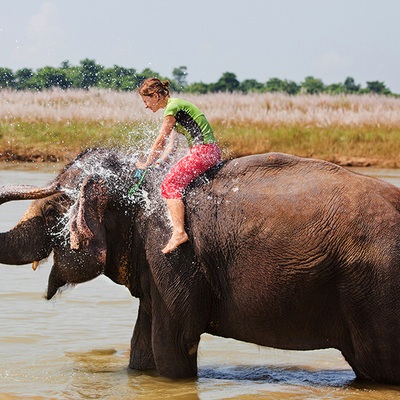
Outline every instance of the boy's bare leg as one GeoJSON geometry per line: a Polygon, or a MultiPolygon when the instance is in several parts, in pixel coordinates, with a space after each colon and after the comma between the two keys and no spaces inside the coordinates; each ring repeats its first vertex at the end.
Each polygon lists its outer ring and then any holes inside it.
{"type": "Polygon", "coordinates": [[[168,243],[162,251],[164,254],[169,252],[177,248],[181,244],[188,240],[188,236],[185,230],[184,225],[184,211],[185,213],[184,204],[182,199],[165,199],[170,213],[173,227],[173,232],[171,237],[168,243]]]}

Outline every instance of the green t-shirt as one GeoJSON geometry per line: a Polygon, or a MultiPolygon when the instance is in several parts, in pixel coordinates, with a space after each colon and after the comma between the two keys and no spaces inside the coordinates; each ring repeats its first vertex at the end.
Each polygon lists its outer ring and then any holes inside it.
{"type": "Polygon", "coordinates": [[[175,130],[180,133],[183,133],[187,139],[190,147],[199,144],[211,144],[216,142],[214,137],[213,130],[205,116],[195,105],[182,99],[176,98],[169,98],[164,113],[164,117],[172,115],[176,120],[175,130]]]}

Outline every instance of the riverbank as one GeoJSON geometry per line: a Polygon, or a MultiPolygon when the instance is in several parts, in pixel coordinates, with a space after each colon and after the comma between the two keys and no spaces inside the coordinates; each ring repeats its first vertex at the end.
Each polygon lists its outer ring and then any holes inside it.
{"type": "MultiPolygon", "coordinates": [[[[328,160],[344,166],[369,166],[400,168],[400,99],[381,96],[363,95],[319,96],[305,95],[292,96],[276,93],[254,94],[232,94],[220,93],[203,95],[184,95],[188,99],[200,107],[213,125],[217,139],[223,149],[225,158],[275,151],[328,160]]],[[[162,112],[154,114],[145,109],[138,93],[114,92],[102,90],[79,91],[15,92],[1,90],[0,95],[0,162],[6,163],[21,162],[67,162],[75,158],[78,153],[86,148],[100,146],[139,150],[145,152],[151,146],[161,122],[162,112]]]]}
{"type": "MultiPolygon", "coordinates": [[[[25,163],[67,163],[73,160],[79,153],[79,151],[70,150],[61,154],[54,152],[44,153],[36,151],[31,151],[28,149],[16,151],[10,149],[0,150],[0,169],[2,164],[25,163]]],[[[371,159],[363,157],[355,157],[333,156],[323,158],[326,160],[342,166],[365,167],[376,167],[399,168],[397,160],[385,160],[371,159]]],[[[227,153],[230,153],[230,156],[224,158],[231,158],[237,156],[228,150],[227,153]]],[[[255,153],[249,153],[244,155],[257,154],[255,153]]],[[[313,158],[321,158],[323,157],[310,157],[313,158]]]]}

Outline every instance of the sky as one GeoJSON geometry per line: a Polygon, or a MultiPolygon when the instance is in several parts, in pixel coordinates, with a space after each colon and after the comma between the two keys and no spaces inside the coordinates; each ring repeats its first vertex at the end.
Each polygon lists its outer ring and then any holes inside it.
{"type": "Polygon", "coordinates": [[[321,79],[325,85],[342,82],[349,76],[364,88],[367,81],[382,81],[392,92],[400,94],[400,0],[144,0],[0,0],[0,66],[15,71],[21,68],[37,69],[47,66],[60,67],[62,62],[67,60],[74,66],[87,57],[108,68],[117,65],[127,68],[134,68],[139,72],[148,67],[163,76],[172,77],[173,68],[187,66],[187,82],[215,83],[225,72],[233,72],[239,81],[254,79],[263,83],[272,78],[286,79],[301,83],[308,75],[321,79]]]}

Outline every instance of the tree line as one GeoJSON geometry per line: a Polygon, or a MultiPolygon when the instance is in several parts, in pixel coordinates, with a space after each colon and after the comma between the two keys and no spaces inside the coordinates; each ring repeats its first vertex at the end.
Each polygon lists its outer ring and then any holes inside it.
{"type": "Polygon", "coordinates": [[[0,68],[0,89],[25,90],[34,90],[39,91],[56,87],[66,90],[73,88],[88,89],[92,87],[103,88],[119,91],[129,91],[136,90],[144,79],[151,77],[170,80],[173,91],[202,94],[220,92],[236,92],[247,93],[280,92],[295,95],[300,93],[315,94],[323,93],[336,94],[358,94],[373,93],[381,95],[397,95],[391,92],[384,82],[378,81],[367,81],[365,88],[356,83],[353,77],[347,77],[343,83],[325,85],[322,80],[311,76],[306,77],[303,82],[299,83],[286,79],[272,78],[263,83],[253,79],[247,79],[241,82],[233,72],[224,72],[217,82],[211,83],[196,82],[188,84],[187,79],[188,74],[186,65],[172,69],[172,77],[163,77],[158,73],[147,68],[140,72],[133,68],[126,68],[116,65],[111,68],[106,68],[91,59],[83,59],[78,66],[73,66],[67,61],[62,62],[59,68],[47,66],[34,71],[28,68],[23,68],[14,72],[8,68],[0,68]]]}

